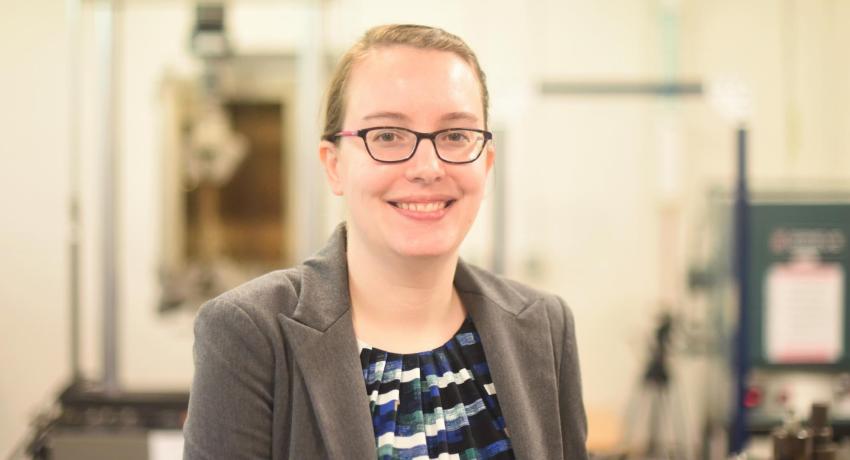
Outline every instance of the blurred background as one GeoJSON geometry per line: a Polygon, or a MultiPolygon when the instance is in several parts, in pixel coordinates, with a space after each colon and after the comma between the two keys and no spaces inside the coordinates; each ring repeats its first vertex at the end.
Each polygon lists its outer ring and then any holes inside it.
{"type": "Polygon", "coordinates": [[[477,53],[488,79],[498,157],[485,205],[461,252],[467,260],[564,297],[575,312],[591,450],[601,457],[662,458],[721,458],[742,450],[752,458],[771,458],[773,438],[808,429],[809,443],[840,442],[850,427],[850,306],[847,295],[850,249],[850,2],[842,0],[555,0],[513,1],[191,0],[2,0],[0,15],[0,255],[0,455],[18,458],[110,458],[109,448],[120,449],[113,458],[180,458],[182,414],[192,376],[192,319],[201,302],[265,271],[293,265],[318,249],[344,214],[341,202],[327,190],[316,156],[325,83],[338,57],[370,26],[386,23],[418,23],[441,27],[464,38],[477,53]],[[812,403],[826,403],[830,436],[809,418],[812,403]]]}

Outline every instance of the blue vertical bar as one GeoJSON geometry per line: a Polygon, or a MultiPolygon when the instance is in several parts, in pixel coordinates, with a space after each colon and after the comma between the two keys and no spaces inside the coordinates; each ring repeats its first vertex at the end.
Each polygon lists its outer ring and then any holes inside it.
{"type": "Polygon", "coordinates": [[[741,125],[737,132],[737,154],[738,160],[737,183],[735,201],[735,257],[734,264],[737,283],[739,318],[735,337],[734,356],[735,399],[730,435],[729,452],[735,454],[742,452],[747,440],[746,416],[744,404],[744,400],[746,389],[746,381],[749,369],[748,349],[749,263],[750,254],[749,241],[749,202],[747,178],[747,129],[741,125]]]}

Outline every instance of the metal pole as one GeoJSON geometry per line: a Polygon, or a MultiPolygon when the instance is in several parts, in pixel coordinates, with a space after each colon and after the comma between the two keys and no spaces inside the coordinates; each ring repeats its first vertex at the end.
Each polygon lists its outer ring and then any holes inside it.
{"type": "Polygon", "coordinates": [[[746,416],[744,402],[746,387],[746,380],[749,369],[748,349],[749,265],[750,236],[749,227],[749,197],[747,179],[747,129],[741,125],[737,132],[737,185],[735,201],[735,274],[737,281],[739,317],[735,339],[734,358],[735,392],[735,403],[730,436],[729,453],[736,454],[743,452],[747,439],[746,416]]]}
{"type": "Polygon", "coordinates": [[[80,238],[80,188],[79,177],[80,173],[79,136],[79,57],[80,53],[79,28],[80,0],[66,0],[66,8],[68,28],[69,57],[67,62],[69,75],[68,83],[69,105],[68,115],[69,137],[69,274],[70,340],[71,384],[75,384],[82,380],[82,374],[80,360],[80,238]]]}
{"type": "Polygon", "coordinates": [[[303,28],[304,33],[299,37],[298,52],[296,62],[296,82],[299,88],[295,97],[295,118],[297,137],[295,145],[294,166],[297,171],[292,189],[300,192],[295,195],[298,199],[295,208],[297,243],[294,253],[298,261],[308,257],[321,246],[324,238],[323,225],[325,206],[323,182],[320,178],[320,170],[316,167],[315,158],[316,145],[321,133],[316,120],[320,119],[318,108],[322,106],[321,93],[321,86],[324,79],[324,65],[325,47],[324,43],[325,1],[320,1],[311,4],[306,10],[305,17],[308,26],[303,28]]]}
{"type": "Polygon", "coordinates": [[[103,134],[101,148],[102,168],[102,263],[103,315],[102,319],[103,355],[103,391],[108,394],[116,394],[119,390],[117,363],[118,348],[117,319],[116,234],[116,195],[118,106],[117,97],[118,56],[116,18],[118,10],[117,1],[105,1],[98,25],[101,63],[103,134]]]}
{"type": "MultiPolygon", "coordinates": [[[[506,174],[507,168],[507,156],[504,151],[500,151],[497,157],[498,164],[494,165],[493,202],[493,216],[492,267],[493,271],[498,274],[505,274],[506,270],[507,234],[506,174]]],[[[499,137],[500,145],[505,146],[504,131],[499,137]]]]}

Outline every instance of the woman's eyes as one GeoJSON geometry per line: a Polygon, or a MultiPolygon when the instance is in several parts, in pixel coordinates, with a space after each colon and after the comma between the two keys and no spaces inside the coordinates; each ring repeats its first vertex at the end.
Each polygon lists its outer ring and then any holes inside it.
{"type": "MultiPolygon", "coordinates": [[[[372,132],[368,136],[370,142],[381,143],[394,143],[410,141],[414,138],[413,133],[397,130],[381,130],[372,132]]],[[[443,142],[451,144],[466,144],[474,142],[474,135],[470,132],[462,130],[456,131],[449,131],[439,134],[436,139],[437,142],[443,142]]]]}
{"type": "Polygon", "coordinates": [[[450,132],[445,134],[444,139],[450,142],[455,143],[465,143],[471,140],[467,133],[461,132],[450,132]]]}
{"type": "Polygon", "coordinates": [[[377,142],[397,142],[403,139],[401,133],[394,131],[380,131],[372,134],[371,140],[377,142]]]}

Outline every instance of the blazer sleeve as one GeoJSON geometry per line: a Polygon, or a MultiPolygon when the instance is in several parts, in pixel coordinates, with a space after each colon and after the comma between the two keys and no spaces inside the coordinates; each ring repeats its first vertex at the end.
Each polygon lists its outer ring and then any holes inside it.
{"type": "Polygon", "coordinates": [[[559,380],[559,405],[564,453],[563,459],[574,460],[583,460],[589,457],[586,449],[587,425],[586,415],[582,395],[580,369],[575,332],[574,320],[571,310],[559,296],[558,301],[563,321],[563,336],[561,340],[561,352],[558,376],[559,380]]]}
{"type": "Polygon", "coordinates": [[[194,366],[195,370],[190,395],[188,415],[184,428],[184,459],[271,459],[274,354],[270,343],[244,309],[225,300],[213,299],[201,308],[195,320],[194,366]]]}

